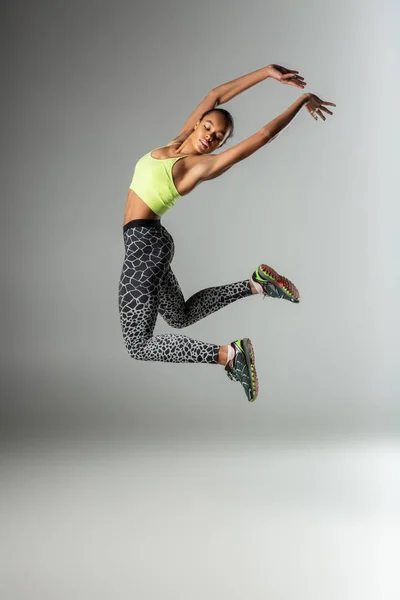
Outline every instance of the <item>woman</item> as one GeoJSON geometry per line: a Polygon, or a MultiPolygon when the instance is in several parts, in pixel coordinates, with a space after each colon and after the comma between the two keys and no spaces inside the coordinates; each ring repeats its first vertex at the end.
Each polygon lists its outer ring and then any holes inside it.
{"type": "Polygon", "coordinates": [[[304,89],[306,82],[297,72],[277,65],[270,65],[213,89],[203,100],[190,116],[177,137],[166,145],[146,154],[137,163],[127,197],[123,228],[125,255],[119,286],[119,309],[124,341],[129,354],[135,359],[170,362],[197,362],[223,365],[228,376],[241,383],[249,401],[254,401],[258,393],[258,384],[253,347],[248,337],[223,346],[191,339],[186,336],[169,333],[153,336],[158,313],[171,326],[177,328],[186,327],[237,300],[255,294],[286,299],[295,303],[299,302],[299,294],[294,284],[266,265],[260,265],[249,279],[200,291],[186,301],[170,266],[174,255],[174,243],[172,237],[161,224],[160,217],[181,197],[187,194],[200,183],[217,177],[273,140],[293,119],[303,106],[316,120],[325,118],[324,113],[333,114],[324,105],[336,105],[321,100],[313,94],[303,94],[284,112],[246,140],[218,154],[212,152],[222,147],[233,132],[233,119],[227,111],[217,108],[247,89],[270,77],[282,83],[304,89]]]}

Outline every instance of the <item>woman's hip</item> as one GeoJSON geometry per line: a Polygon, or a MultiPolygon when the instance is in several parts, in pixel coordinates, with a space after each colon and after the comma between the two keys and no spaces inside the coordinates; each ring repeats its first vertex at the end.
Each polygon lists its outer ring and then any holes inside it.
{"type": "Polygon", "coordinates": [[[175,247],[173,239],[170,233],[161,224],[159,220],[146,220],[142,219],[132,221],[123,226],[123,234],[125,250],[125,259],[134,259],[135,263],[141,261],[144,263],[152,262],[161,263],[167,265],[172,261],[174,255],[175,247]]]}

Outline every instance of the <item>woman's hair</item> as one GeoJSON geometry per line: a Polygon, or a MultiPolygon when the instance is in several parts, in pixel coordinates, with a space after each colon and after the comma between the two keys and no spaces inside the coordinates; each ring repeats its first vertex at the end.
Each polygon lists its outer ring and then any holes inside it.
{"type": "Polygon", "coordinates": [[[225,118],[231,130],[225,141],[226,141],[231,137],[232,137],[234,129],[234,121],[232,116],[227,110],[219,108],[214,108],[207,111],[201,116],[200,121],[202,121],[205,116],[209,114],[214,112],[218,112],[222,114],[225,118]]]}

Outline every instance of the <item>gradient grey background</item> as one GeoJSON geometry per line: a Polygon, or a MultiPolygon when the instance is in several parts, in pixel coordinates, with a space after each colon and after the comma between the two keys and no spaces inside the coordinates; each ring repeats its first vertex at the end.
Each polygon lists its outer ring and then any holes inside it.
{"type": "MultiPolygon", "coordinates": [[[[0,596],[5,599],[171,598],[394,599],[400,591],[394,568],[400,530],[398,299],[398,133],[398,9],[393,2],[247,2],[207,1],[84,2],[3,2],[2,172],[1,267],[3,317],[1,360],[1,527],[0,596]],[[191,111],[211,88],[272,62],[297,69],[307,78],[308,90],[338,104],[333,117],[317,124],[303,111],[278,139],[218,179],[197,188],[162,219],[177,243],[173,268],[187,297],[201,288],[246,278],[258,263],[266,261],[294,280],[302,293],[301,305],[256,298],[242,300],[185,330],[189,336],[222,344],[249,335],[255,344],[261,392],[255,405],[247,403],[240,387],[231,383],[219,367],[133,362],[125,351],[119,324],[116,290],[123,258],[122,223],[126,194],[137,158],[174,137],[191,111]]],[[[292,103],[301,91],[267,80],[227,104],[236,121],[234,144],[255,132],[292,103]]],[[[155,332],[171,330],[161,319],[155,332]]]]}

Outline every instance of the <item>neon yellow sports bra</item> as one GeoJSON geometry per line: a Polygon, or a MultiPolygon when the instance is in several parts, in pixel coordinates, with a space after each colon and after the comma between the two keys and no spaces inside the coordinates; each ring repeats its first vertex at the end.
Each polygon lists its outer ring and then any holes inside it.
{"type": "Polygon", "coordinates": [[[151,156],[151,151],[139,159],[135,167],[132,181],[130,187],[150,208],[151,210],[159,216],[163,215],[167,210],[175,204],[177,198],[181,197],[177,190],[172,177],[172,169],[175,163],[182,158],[188,155],[163,159],[156,159],[151,156]]]}

